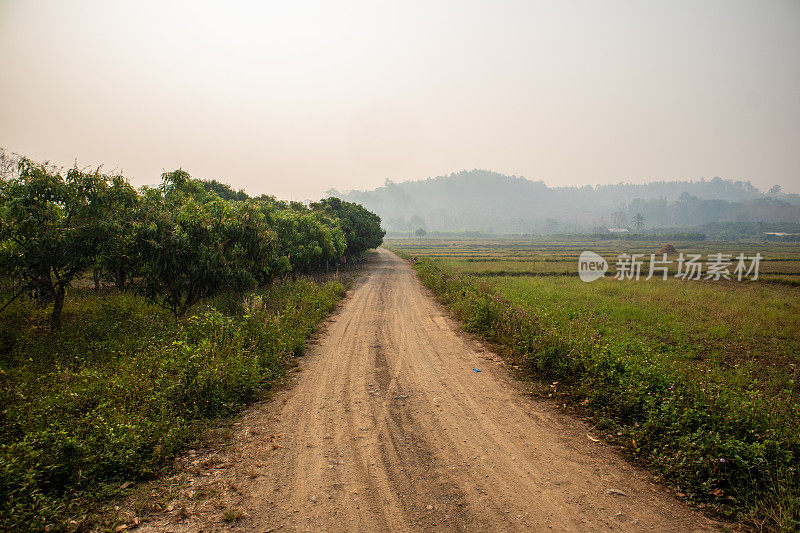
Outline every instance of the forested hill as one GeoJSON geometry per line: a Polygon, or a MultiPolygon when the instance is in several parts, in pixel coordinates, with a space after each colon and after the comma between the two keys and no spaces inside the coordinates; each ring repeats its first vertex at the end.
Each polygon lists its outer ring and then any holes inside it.
{"type": "Polygon", "coordinates": [[[371,191],[328,191],[329,195],[360,204],[380,215],[388,231],[407,231],[422,228],[428,231],[476,231],[503,233],[547,233],[595,230],[599,228],[631,226],[633,217],[638,213],[642,215],[647,227],[682,227],[721,222],[800,222],[800,195],[783,193],[778,186],[767,192],[760,191],[749,182],[717,178],[695,181],[659,181],[641,185],[627,184],[575,187],[548,187],[545,183],[483,170],[472,170],[418,181],[394,182],[387,180],[384,186],[371,191]]]}

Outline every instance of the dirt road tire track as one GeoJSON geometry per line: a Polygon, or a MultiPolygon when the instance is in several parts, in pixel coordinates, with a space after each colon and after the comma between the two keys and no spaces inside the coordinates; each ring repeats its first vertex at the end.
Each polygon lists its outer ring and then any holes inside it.
{"type": "Polygon", "coordinates": [[[187,490],[190,495],[202,486],[210,497],[186,499],[173,506],[187,511],[156,516],[141,527],[153,531],[366,531],[694,531],[714,529],[713,523],[687,508],[649,480],[650,476],[622,460],[609,447],[588,440],[586,425],[528,398],[495,355],[465,335],[419,282],[410,266],[383,248],[303,360],[296,384],[279,393],[275,399],[253,407],[240,419],[231,445],[215,460],[201,462],[187,490]],[[609,494],[611,488],[621,490],[625,495],[609,494]]]}

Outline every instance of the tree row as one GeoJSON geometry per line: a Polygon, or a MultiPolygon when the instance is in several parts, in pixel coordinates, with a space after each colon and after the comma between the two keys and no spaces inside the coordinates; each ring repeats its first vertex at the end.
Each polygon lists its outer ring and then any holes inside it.
{"type": "Polygon", "coordinates": [[[118,289],[134,289],[180,316],[201,299],[226,290],[241,291],[269,284],[276,278],[308,273],[343,262],[381,244],[384,233],[380,218],[359,205],[328,197],[316,203],[282,202],[270,196],[252,198],[215,181],[198,181],[182,170],[165,173],[160,186],[135,189],[123,176],[73,169],[66,172],[22,158],[15,173],[0,182],[0,270],[13,284],[5,305],[24,294],[52,306],[51,325],[58,328],[68,286],[90,273],[114,283],[118,289]]]}

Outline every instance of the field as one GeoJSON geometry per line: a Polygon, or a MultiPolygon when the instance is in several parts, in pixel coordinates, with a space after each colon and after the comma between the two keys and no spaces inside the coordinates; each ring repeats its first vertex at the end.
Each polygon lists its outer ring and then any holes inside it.
{"type": "MultiPolygon", "coordinates": [[[[585,250],[595,251],[609,262],[611,275],[615,272],[615,262],[620,253],[643,254],[647,266],[650,254],[656,253],[665,243],[654,241],[606,241],[600,242],[575,240],[555,242],[543,242],[539,240],[417,240],[395,239],[386,241],[414,258],[434,258],[444,266],[453,268],[459,272],[483,276],[526,276],[577,275],[577,264],[580,253],[585,250]]],[[[709,254],[730,254],[734,258],[743,252],[748,258],[758,253],[762,255],[759,279],[800,285],[800,248],[797,244],[709,242],[686,242],[676,244],[677,251],[686,254],[701,254],[705,258],[709,254]]],[[[670,273],[675,274],[676,263],[672,263],[670,273]]],[[[676,254],[670,254],[670,259],[677,260],[676,254]]]]}
{"type": "MultiPolygon", "coordinates": [[[[603,318],[610,333],[625,331],[680,351],[683,358],[715,365],[725,364],[753,367],[754,378],[763,383],[774,379],[772,390],[784,390],[788,379],[796,378],[795,368],[800,361],[800,288],[800,265],[800,246],[791,244],[688,243],[678,251],[688,254],[712,255],[719,253],[750,257],[760,252],[762,256],[758,282],[727,280],[690,282],[675,278],[676,260],[669,267],[670,278],[646,280],[649,255],[662,247],[660,243],[639,241],[541,243],[513,241],[460,241],[406,242],[398,240],[388,243],[411,257],[433,259],[444,268],[485,281],[521,305],[548,309],[552,322],[563,322],[580,313],[588,313],[603,318]],[[607,259],[610,268],[606,278],[585,284],[577,276],[579,254],[589,249],[607,259]],[[640,281],[614,279],[616,258],[622,253],[646,255],[640,281]]],[[[794,383],[796,393],[800,384],[794,383]]]]}
{"type": "Polygon", "coordinates": [[[699,506],[715,512],[790,529],[798,527],[798,480],[796,467],[800,444],[798,365],[800,361],[800,247],[791,244],[675,243],[680,253],[709,254],[762,255],[758,281],[686,281],[674,278],[676,263],[671,264],[669,279],[646,279],[649,256],[665,243],[624,241],[584,242],[391,240],[388,244],[401,254],[415,260],[422,280],[475,332],[506,347],[536,377],[547,380],[542,393],[562,400],[593,420],[632,457],[651,466],[699,506]],[[610,263],[606,278],[585,284],[577,275],[579,254],[585,250],[595,251],[610,263]],[[646,255],[641,280],[614,280],[616,258],[622,253],[646,255]]]}

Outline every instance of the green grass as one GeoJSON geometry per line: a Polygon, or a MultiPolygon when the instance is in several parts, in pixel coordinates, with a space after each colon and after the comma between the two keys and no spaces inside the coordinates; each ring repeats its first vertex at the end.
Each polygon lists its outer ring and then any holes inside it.
{"type": "MultiPolygon", "coordinates": [[[[592,418],[609,439],[622,445],[631,457],[648,465],[700,506],[720,514],[782,530],[800,529],[800,418],[798,372],[800,361],[800,288],[767,282],[617,281],[609,278],[586,284],[573,275],[487,275],[474,265],[492,266],[492,261],[474,260],[468,250],[485,251],[480,242],[462,246],[456,258],[450,245],[421,249],[395,242],[401,253],[418,257],[417,266],[422,281],[463,320],[467,329],[504,346],[531,375],[547,382],[541,389],[592,418]]],[[[526,252],[529,261],[516,261],[529,270],[565,256],[562,245],[526,252]]],[[[798,245],[775,246],[770,252],[794,258],[798,245]]],[[[520,254],[518,243],[510,251],[493,245],[493,256],[520,254]]],[[[569,260],[575,270],[580,249],[596,249],[583,243],[569,260]]],[[[625,243],[635,250],[651,243],[625,243]]]]}
{"type": "Polygon", "coordinates": [[[292,356],[303,351],[306,338],[342,297],[345,287],[337,281],[318,283],[302,280],[281,282],[246,299],[226,295],[200,305],[191,316],[180,319],[132,294],[73,290],[67,302],[62,330],[51,333],[47,324],[47,310],[20,301],[4,311],[0,329],[0,531],[88,528],[96,503],[118,495],[120,484],[154,475],[170,464],[177,451],[197,440],[207,426],[235,412],[279,380],[292,356]],[[67,526],[67,519],[75,519],[78,525],[67,526]]]}
{"type": "Polygon", "coordinates": [[[574,277],[545,278],[541,277],[501,277],[496,279],[495,288],[518,304],[529,308],[549,310],[548,321],[555,323],[566,321],[579,314],[591,315],[603,320],[602,330],[606,338],[636,337],[666,353],[703,367],[751,367],[756,378],[763,382],[769,375],[776,380],[769,389],[775,394],[787,388],[800,392],[800,383],[789,385],[794,366],[800,364],[800,290],[767,283],[707,282],[684,282],[679,280],[626,282],[604,279],[587,284],[574,277]]]}

